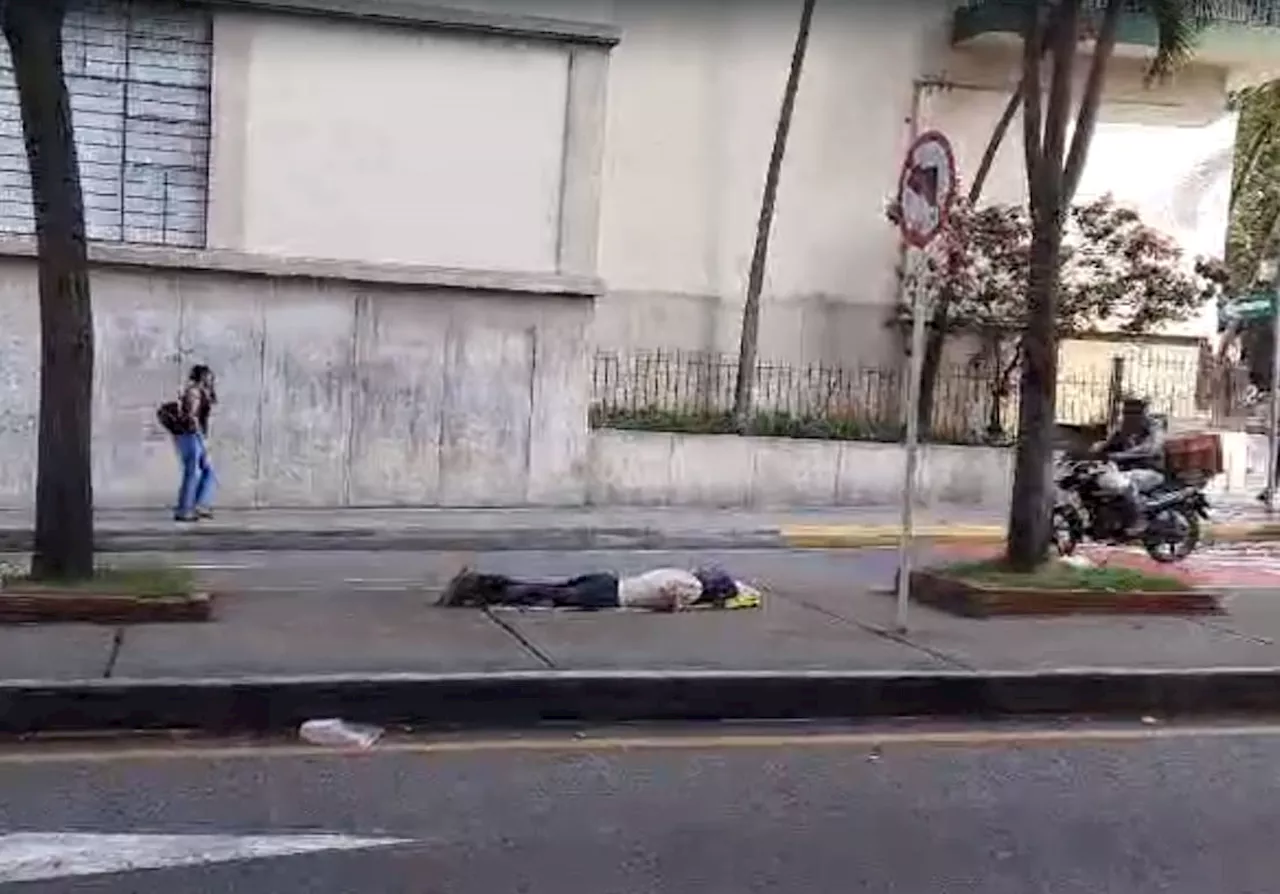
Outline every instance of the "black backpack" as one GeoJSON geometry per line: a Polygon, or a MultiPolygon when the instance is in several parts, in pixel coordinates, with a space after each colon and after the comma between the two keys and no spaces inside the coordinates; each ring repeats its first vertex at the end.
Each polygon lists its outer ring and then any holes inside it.
{"type": "Polygon", "coordinates": [[[159,425],[172,435],[181,435],[187,431],[187,425],[179,402],[175,400],[163,403],[158,407],[156,415],[159,425]]]}

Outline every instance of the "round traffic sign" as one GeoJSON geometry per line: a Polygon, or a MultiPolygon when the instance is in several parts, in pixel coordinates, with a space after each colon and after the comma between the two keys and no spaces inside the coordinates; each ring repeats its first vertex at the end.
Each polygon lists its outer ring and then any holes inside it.
{"type": "Polygon", "coordinates": [[[956,170],[954,154],[949,140],[939,131],[929,131],[920,135],[912,144],[905,157],[900,175],[898,194],[900,217],[899,225],[903,239],[914,247],[923,248],[943,229],[956,189],[956,170]]]}

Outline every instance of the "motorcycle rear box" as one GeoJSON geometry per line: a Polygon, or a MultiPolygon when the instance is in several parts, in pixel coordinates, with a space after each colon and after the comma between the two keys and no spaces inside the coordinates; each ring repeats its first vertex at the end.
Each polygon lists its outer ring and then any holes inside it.
{"type": "Polygon", "coordinates": [[[1169,472],[1180,477],[1189,478],[1193,477],[1208,478],[1221,474],[1224,470],[1223,448],[1220,436],[1216,433],[1190,433],[1171,436],[1166,440],[1165,451],[1166,468],[1169,472]]]}

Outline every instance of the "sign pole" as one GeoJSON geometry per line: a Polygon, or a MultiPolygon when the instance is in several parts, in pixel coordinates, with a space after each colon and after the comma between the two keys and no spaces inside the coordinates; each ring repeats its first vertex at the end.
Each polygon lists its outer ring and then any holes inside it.
{"type": "Polygon", "coordinates": [[[921,384],[926,338],[926,318],[929,306],[925,276],[928,271],[927,247],[943,230],[954,198],[956,181],[954,152],[947,138],[939,131],[929,131],[918,136],[907,151],[900,174],[897,199],[900,232],[907,249],[903,260],[905,281],[910,284],[912,317],[909,364],[905,392],[904,479],[903,483],[896,595],[895,626],[900,633],[907,630],[914,537],[914,507],[920,454],[919,431],[921,384]]]}
{"type": "MultiPolygon", "coordinates": [[[[898,632],[906,632],[907,625],[914,532],[913,515],[919,452],[919,407],[925,342],[927,303],[921,289],[916,288],[912,297],[912,328],[908,378],[906,384],[905,468],[901,512],[901,532],[899,541],[895,625],[898,632]]],[[[907,265],[918,268],[923,265],[923,250],[908,248],[907,265]]]]}
{"type": "Polygon", "coordinates": [[[1274,512],[1277,480],[1277,452],[1280,447],[1280,436],[1278,432],[1280,409],[1280,305],[1280,268],[1271,286],[1273,352],[1270,391],[1270,410],[1268,428],[1267,498],[1266,507],[1268,513],[1274,512]]]}

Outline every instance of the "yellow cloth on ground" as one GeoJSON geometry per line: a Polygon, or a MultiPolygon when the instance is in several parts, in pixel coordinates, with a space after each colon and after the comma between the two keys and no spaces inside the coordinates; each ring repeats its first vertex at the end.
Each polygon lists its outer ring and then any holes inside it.
{"type": "Polygon", "coordinates": [[[737,594],[725,600],[720,608],[728,610],[761,608],[763,604],[763,593],[757,589],[740,581],[735,581],[737,589],[737,594]]]}

